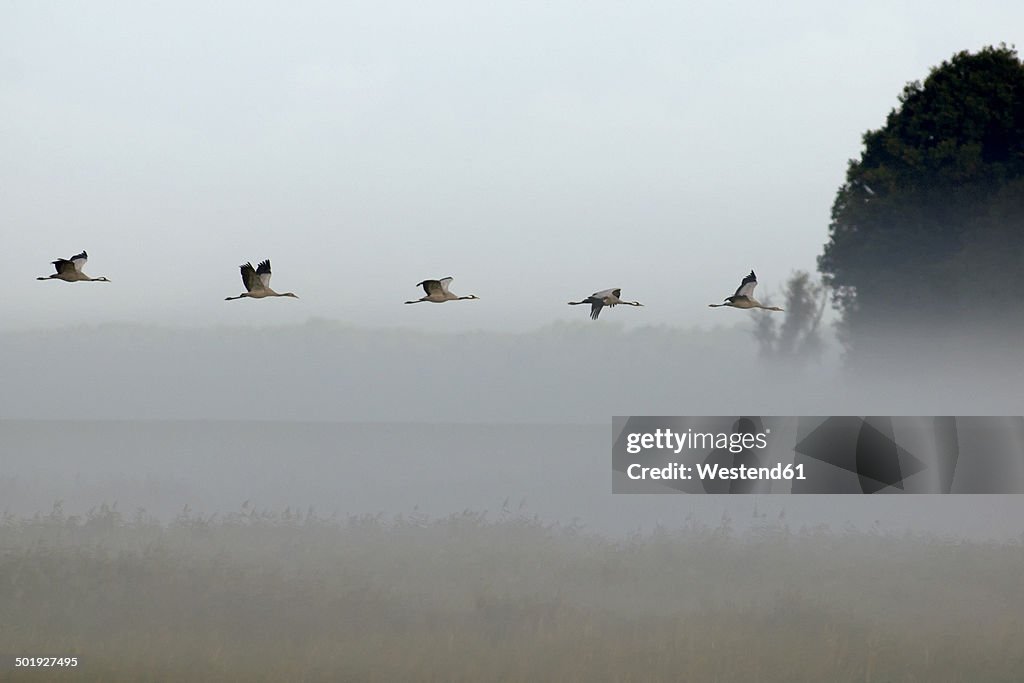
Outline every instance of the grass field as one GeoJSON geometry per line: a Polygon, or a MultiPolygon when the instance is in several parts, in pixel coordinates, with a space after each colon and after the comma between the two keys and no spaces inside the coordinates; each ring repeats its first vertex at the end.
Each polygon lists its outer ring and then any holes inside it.
{"type": "Polygon", "coordinates": [[[244,511],[219,518],[201,518],[186,511],[169,524],[103,507],[84,517],[68,517],[57,505],[50,514],[0,519],[0,655],[79,655],[77,670],[0,670],[1,680],[148,681],[644,681],[795,682],[1021,681],[1024,661],[1024,545],[969,543],[822,529],[790,529],[779,521],[738,536],[725,519],[717,529],[697,524],[616,541],[508,512],[493,519],[469,511],[438,520],[414,517],[323,519],[309,513],[244,511]]]}

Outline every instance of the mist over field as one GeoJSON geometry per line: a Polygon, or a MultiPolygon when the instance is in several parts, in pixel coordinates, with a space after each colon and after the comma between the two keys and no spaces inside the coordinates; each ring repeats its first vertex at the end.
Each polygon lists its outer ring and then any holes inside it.
{"type": "Polygon", "coordinates": [[[843,369],[834,344],[817,364],[767,365],[755,350],[750,322],[708,330],[560,322],[532,332],[424,333],[406,329],[363,329],[318,319],[296,326],[191,328],[109,325],[0,334],[0,355],[8,360],[0,403],[0,442],[6,466],[0,477],[2,507],[20,514],[44,513],[58,500],[69,513],[82,514],[104,502],[129,515],[139,508],[166,521],[186,507],[201,515],[235,513],[245,501],[263,510],[309,509],[325,515],[426,513],[440,516],[467,509],[492,514],[506,506],[552,522],[580,524],[596,532],[620,534],[679,524],[688,517],[715,524],[726,513],[742,527],[758,515],[785,516],[791,524],[923,532],[976,539],[1017,539],[1024,530],[1024,504],[1015,496],[970,497],[860,496],[825,501],[814,497],[612,496],[611,491],[611,415],[833,415],[856,414],[925,415],[1024,414],[1015,371],[993,354],[980,358],[969,349],[921,371],[918,358],[907,358],[903,369],[859,377],[843,369]]]}
{"type": "MultiPolygon", "coordinates": [[[[0,332],[5,390],[0,395],[0,415],[8,419],[222,419],[468,423],[523,422],[609,424],[611,415],[779,415],[880,414],[895,415],[1016,415],[1024,409],[1024,365],[1014,336],[951,330],[927,347],[891,344],[878,358],[876,367],[844,372],[835,343],[830,344],[822,359],[785,363],[760,357],[749,315],[727,310],[730,322],[707,330],[664,325],[624,328],[615,321],[558,321],[524,332],[485,331],[454,333],[425,332],[407,327],[367,328],[316,318],[296,325],[187,328],[111,323],[39,330],[0,332]]],[[[616,308],[604,317],[624,313],[616,308]]]]}

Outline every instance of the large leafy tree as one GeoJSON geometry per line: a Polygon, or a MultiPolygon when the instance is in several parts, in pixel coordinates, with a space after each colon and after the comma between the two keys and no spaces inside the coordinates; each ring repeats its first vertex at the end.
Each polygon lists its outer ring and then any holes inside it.
{"type": "Polygon", "coordinates": [[[1004,46],[983,48],[978,53],[960,52],[931,71],[925,81],[908,83],[882,128],[865,133],[861,158],[851,162],[833,206],[829,239],[818,265],[841,313],[844,337],[854,356],[873,339],[886,339],[885,331],[930,332],[951,319],[986,325],[1018,325],[1024,322],[1024,298],[1005,295],[1024,274],[1024,66],[1014,49],[1004,46]]]}

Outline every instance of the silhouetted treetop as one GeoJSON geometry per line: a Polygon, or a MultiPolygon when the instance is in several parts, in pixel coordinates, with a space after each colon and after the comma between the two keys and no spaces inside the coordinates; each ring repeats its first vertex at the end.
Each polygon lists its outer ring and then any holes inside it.
{"type": "Polygon", "coordinates": [[[1024,65],[1013,48],[1002,45],[971,53],[962,51],[932,70],[924,82],[910,82],[899,97],[899,106],[889,113],[883,128],[865,133],[861,158],[850,162],[845,182],[839,189],[833,206],[830,238],[818,263],[843,315],[847,343],[852,349],[876,327],[929,329],[952,314],[978,321],[1024,321],[1024,301],[1009,302],[992,295],[1005,288],[1008,277],[1024,268],[1024,207],[1019,199],[1024,192],[1024,65]]]}

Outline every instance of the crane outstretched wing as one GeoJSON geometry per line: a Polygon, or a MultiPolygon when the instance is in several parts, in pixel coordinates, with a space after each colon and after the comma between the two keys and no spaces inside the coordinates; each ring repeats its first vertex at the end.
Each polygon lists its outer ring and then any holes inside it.
{"type": "Polygon", "coordinates": [[[258,286],[259,280],[256,272],[251,263],[248,262],[240,266],[240,271],[243,283],[247,291],[251,292],[254,288],[258,286]]]}
{"type": "Polygon", "coordinates": [[[752,298],[754,290],[757,284],[757,280],[754,271],[752,271],[742,280],[741,284],[736,291],[734,297],[743,297],[752,298]]]}
{"type": "Polygon", "coordinates": [[[269,288],[272,274],[269,258],[258,264],[256,271],[256,273],[263,288],[269,288]]]}
{"type": "Polygon", "coordinates": [[[82,250],[84,251],[74,256],[67,260],[72,262],[75,269],[79,272],[81,272],[88,259],[87,251],[82,250]]]}
{"type": "Polygon", "coordinates": [[[65,259],[58,259],[52,262],[55,268],[57,274],[61,274],[75,271],[75,266],[71,260],[65,259]]]}
{"type": "Polygon", "coordinates": [[[417,286],[422,286],[427,296],[430,296],[436,293],[443,293],[444,287],[440,281],[436,280],[425,280],[420,283],[417,283],[417,286]]]}

